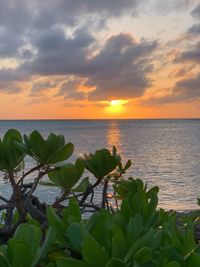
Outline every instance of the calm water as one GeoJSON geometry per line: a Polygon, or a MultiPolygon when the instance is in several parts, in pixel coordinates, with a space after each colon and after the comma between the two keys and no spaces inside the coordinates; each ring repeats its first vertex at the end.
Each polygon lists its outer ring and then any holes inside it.
{"type": "MultiPolygon", "coordinates": [[[[125,161],[130,158],[133,164],[129,172],[130,175],[141,178],[148,183],[149,186],[156,185],[160,186],[159,198],[159,205],[164,208],[181,210],[194,209],[198,208],[195,198],[200,197],[200,119],[192,120],[98,120],[34,121],[0,121],[0,137],[10,128],[14,128],[18,129],[23,133],[29,133],[35,129],[39,130],[45,137],[51,132],[64,134],[66,140],[75,144],[75,150],[73,159],[81,153],[87,152],[93,152],[97,149],[105,147],[110,148],[115,145],[125,161]]],[[[0,185],[1,195],[9,194],[8,187],[1,178],[0,185]]],[[[45,198],[50,199],[56,194],[50,189],[45,191],[45,198]]],[[[32,163],[29,159],[26,163],[29,167],[32,163]]],[[[42,194],[44,189],[40,189],[39,194],[42,194]]]]}

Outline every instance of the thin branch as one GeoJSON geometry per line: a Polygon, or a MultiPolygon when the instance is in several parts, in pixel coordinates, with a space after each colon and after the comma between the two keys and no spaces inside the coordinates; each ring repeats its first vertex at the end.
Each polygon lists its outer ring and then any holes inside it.
{"type": "Polygon", "coordinates": [[[14,207],[13,203],[6,203],[8,204],[0,205],[0,210],[2,210],[10,208],[14,208],[14,207]]]}
{"type": "Polygon", "coordinates": [[[29,192],[28,193],[25,203],[26,204],[28,203],[32,195],[36,189],[39,181],[47,172],[47,170],[43,172],[40,171],[37,177],[35,178],[31,188],[29,192]]]}
{"type": "Polygon", "coordinates": [[[107,196],[108,184],[108,180],[107,178],[104,182],[103,190],[102,195],[102,201],[101,208],[104,209],[105,209],[106,204],[108,201],[107,200],[107,196]]]}
{"type": "Polygon", "coordinates": [[[10,201],[8,200],[2,196],[0,194],[0,200],[1,200],[7,203],[10,201]]]}
{"type": "Polygon", "coordinates": [[[18,185],[22,182],[25,177],[35,171],[40,169],[42,166],[41,162],[40,164],[34,167],[25,173],[24,173],[20,179],[17,183],[17,185],[18,185]]]}

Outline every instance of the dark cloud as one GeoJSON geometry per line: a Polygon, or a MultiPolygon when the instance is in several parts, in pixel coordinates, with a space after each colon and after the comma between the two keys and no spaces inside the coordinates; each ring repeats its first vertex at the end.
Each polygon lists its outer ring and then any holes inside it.
{"type": "Polygon", "coordinates": [[[32,44],[38,52],[33,60],[33,61],[22,64],[21,69],[29,71],[29,73],[33,74],[48,75],[56,75],[75,74],[82,73],[85,68],[85,64],[86,64],[90,46],[94,43],[94,38],[87,32],[83,29],[81,30],[77,30],[72,37],[66,37],[64,31],[60,29],[54,29],[40,34],[33,40],[32,44]]]}
{"type": "Polygon", "coordinates": [[[45,94],[46,92],[55,87],[56,84],[52,82],[46,81],[42,81],[44,82],[34,82],[31,89],[30,93],[30,97],[31,96],[39,97],[45,94]]]}
{"type": "Polygon", "coordinates": [[[18,1],[12,0],[9,1],[5,0],[1,0],[0,3],[0,26],[4,28],[8,31],[14,33],[23,33],[27,28],[32,20],[32,17],[33,11],[31,7],[31,0],[16,0],[18,1]]]}
{"type": "Polygon", "coordinates": [[[40,28],[48,28],[56,23],[63,24],[74,24],[81,19],[89,14],[90,14],[90,17],[95,17],[97,22],[98,18],[99,19],[110,17],[117,17],[121,16],[125,12],[132,13],[136,13],[137,7],[144,1],[134,0],[108,0],[110,1],[104,0],[62,0],[58,1],[54,0],[50,0],[46,1],[36,1],[40,3],[35,5],[35,14],[36,14],[34,22],[34,26],[40,28]]]}
{"type": "Polygon", "coordinates": [[[126,13],[135,13],[138,5],[142,2],[138,0],[91,0],[48,0],[44,1],[34,0],[36,1],[28,0],[20,0],[14,1],[0,0],[0,38],[1,42],[0,47],[0,58],[11,57],[18,57],[22,56],[27,57],[32,56],[29,53],[19,54],[18,51],[23,45],[28,44],[33,41],[33,36],[40,36],[57,27],[63,27],[70,29],[72,26],[77,28],[77,25],[85,26],[91,30],[95,27],[105,27],[107,18],[118,17],[126,13]]]}
{"type": "MultiPolygon", "coordinates": [[[[44,76],[63,76],[63,80],[67,76],[73,75],[75,78],[64,83],[60,88],[58,95],[62,95],[66,98],[77,99],[85,99],[87,94],[77,89],[81,79],[86,81],[84,85],[90,87],[94,90],[88,93],[88,98],[95,101],[114,98],[133,98],[143,95],[144,91],[151,85],[151,81],[148,76],[152,71],[153,67],[150,63],[150,58],[151,54],[157,47],[157,43],[144,40],[136,42],[130,34],[119,34],[110,38],[93,54],[96,41],[92,35],[84,28],[76,30],[72,35],[67,36],[63,30],[59,28],[54,28],[48,31],[42,31],[37,35],[32,35],[31,44],[36,53],[31,53],[30,49],[22,48],[19,52],[24,61],[19,68],[13,70],[9,69],[0,71],[0,79],[8,81],[19,80],[36,75],[44,76]]],[[[52,88],[52,84],[47,84],[35,83],[32,87],[30,95],[35,96],[39,96],[48,90],[52,88]]]]}
{"type": "Polygon", "coordinates": [[[200,24],[196,24],[192,25],[188,30],[187,33],[194,35],[200,35],[200,24]]]}
{"type": "Polygon", "coordinates": [[[17,34],[11,32],[4,29],[0,29],[0,58],[6,58],[15,57],[17,56],[18,50],[23,44],[24,43],[22,38],[18,35],[15,35],[17,34]]]}
{"type": "Polygon", "coordinates": [[[3,68],[4,69],[0,69],[0,82],[4,82],[25,81],[26,79],[26,82],[29,78],[25,72],[19,70],[19,69],[3,68]]]}
{"type": "Polygon", "coordinates": [[[200,61],[200,42],[199,42],[192,46],[192,44],[189,49],[183,52],[176,57],[174,61],[175,63],[188,62],[186,61],[190,62],[199,63],[200,61]]]}
{"type": "Polygon", "coordinates": [[[190,102],[200,99],[200,72],[198,75],[193,78],[188,79],[184,79],[177,82],[174,87],[171,93],[171,94],[156,98],[151,98],[147,100],[140,102],[144,105],[160,105],[172,103],[177,102],[190,102]]]}
{"type": "Polygon", "coordinates": [[[181,67],[174,70],[170,73],[169,78],[175,78],[179,77],[178,78],[182,77],[182,79],[185,75],[189,74],[189,72],[196,66],[194,65],[192,65],[190,66],[181,67]]]}
{"type": "Polygon", "coordinates": [[[181,11],[185,9],[188,9],[190,1],[191,0],[169,0],[165,1],[161,0],[149,0],[151,1],[146,1],[145,5],[146,3],[147,5],[148,11],[150,10],[158,15],[167,16],[169,15],[169,13],[181,11]]]}
{"type": "Polygon", "coordinates": [[[191,14],[193,17],[199,20],[200,20],[200,4],[199,4],[192,10],[191,14]]]}
{"type": "Polygon", "coordinates": [[[83,83],[82,79],[80,79],[73,77],[75,78],[70,78],[61,85],[58,94],[55,96],[64,96],[64,98],[68,99],[81,100],[86,99],[87,96],[85,92],[79,90],[79,88],[83,83]]]}
{"type": "Polygon", "coordinates": [[[134,98],[143,95],[146,88],[150,86],[151,82],[147,75],[153,70],[153,66],[149,62],[148,58],[157,46],[157,42],[147,42],[143,40],[139,43],[136,43],[130,35],[126,34],[120,34],[112,37],[107,41],[103,49],[91,60],[90,65],[93,70],[88,77],[87,86],[95,86],[95,90],[89,93],[89,100],[102,100],[116,98],[114,99],[123,98],[134,98]]]}
{"type": "Polygon", "coordinates": [[[64,95],[73,98],[84,98],[86,94],[76,91],[75,87],[78,83],[76,79],[87,79],[85,85],[96,89],[88,94],[89,100],[99,100],[111,98],[129,98],[141,96],[144,92],[146,88],[150,86],[151,82],[147,75],[154,69],[150,63],[149,58],[151,54],[157,47],[157,43],[143,40],[139,43],[135,41],[131,35],[127,34],[119,34],[108,39],[98,52],[93,57],[91,48],[95,41],[93,37],[85,30],[79,30],[74,33],[72,37],[66,37],[64,33],[61,29],[54,29],[37,37],[33,43],[37,51],[37,55],[32,61],[22,64],[20,70],[27,71],[32,75],[59,75],[63,76],[70,75],[78,76],[73,81],[69,81],[61,87],[59,94],[68,91],[70,87],[74,89],[64,95]]]}
{"type": "Polygon", "coordinates": [[[14,83],[10,83],[0,82],[0,92],[2,92],[8,94],[15,94],[21,92],[21,88],[14,83]]]}

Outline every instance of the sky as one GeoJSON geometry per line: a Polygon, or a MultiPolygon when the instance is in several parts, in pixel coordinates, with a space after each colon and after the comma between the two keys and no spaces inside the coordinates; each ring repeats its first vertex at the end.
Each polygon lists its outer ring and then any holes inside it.
{"type": "Polygon", "coordinates": [[[200,0],[54,0],[0,0],[0,119],[79,119],[142,118],[200,118],[200,0]]]}

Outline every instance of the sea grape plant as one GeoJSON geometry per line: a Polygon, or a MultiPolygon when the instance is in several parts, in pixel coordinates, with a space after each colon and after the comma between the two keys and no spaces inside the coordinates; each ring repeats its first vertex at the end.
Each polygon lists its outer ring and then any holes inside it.
{"type": "Polygon", "coordinates": [[[39,198],[34,195],[35,191],[38,186],[54,186],[60,188],[60,195],[57,196],[52,206],[60,211],[67,205],[67,201],[73,197],[77,200],[81,208],[81,212],[87,212],[88,208],[92,212],[101,208],[109,208],[107,196],[109,182],[113,184],[112,177],[117,181],[130,165],[130,160],[123,169],[121,159],[118,155],[114,147],[112,153],[106,149],[97,150],[94,154],[90,154],[78,159],[74,163],[65,161],[70,158],[74,150],[74,145],[71,143],[66,143],[63,136],[50,133],[46,139],[36,130],[28,135],[21,136],[20,132],[14,129],[9,129],[0,141],[0,169],[6,182],[11,186],[11,194],[9,198],[0,195],[0,200],[5,203],[0,206],[0,210],[3,211],[2,222],[2,227],[0,227],[0,239],[11,237],[20,224],[26,222],[28,214],[42,224],[47,224],[46,211],[47,203],[41,203],[39,198]],[[93,199],[95,188],[100,185],[102,188],[102,199],[101,203],[94,203],[93,199]],[[27,156],[31,157],[34,163],[33,167],[27,170],[25,165],[27,156]],[[89,170],[89,175],[83,177],[85,169],[89,170]],[[29,176],[34,177],[30,182],[29,176]]]}
{"type": "Polygon", "coordinates": [[[13,236],[8,242],[8,244],[0,246],[0,262],[1,266],[10,267],[112,267],[196,267],[200,266],[200,247],[195,241],[192,225],[190,220],[180,228],[177,227],[177,220],[176,213],[172,212],[168,212],[157,208],[157,202],[153,200],[157,198],[158,188],[154,187],[148,190],[141,180],[131,178],[126,181],[126,185],[119,182],[118,190],[120,186],[130,188],[124,195],[120,208],[113,213],[106,209],[102,209],[86,219],[82,218],[80,207],[76,199],[70,199],[68,206],[58,214],[55,208],[47,207],[48,229],[45,234],[44,240],[41,244],[42,233],[36,222],[29,220],[29,224],[21,224],[13,236]]]}
{"type": "Polygon", "coordinates": [[[124,179],[125,172],[132,165],[129,159],[124,165],[115,148],[111,151],[104,149],[98,150],[93,154],[87,154],[72,163],[67,161],[72,154],[74,149],[73,144],[65,142],[64,136],[51,134],[45,140],[37,130],[28,135],[22,136],[17,130],[11,129],[4,136],[0,143],[0,169],[4,175],[5,181],[11,185],[11,195],[8,199],[0,195],[0,200],[4,202],[0,207],[2,214],[2,223],[0,227],[0,241],[5,244],[0,246],[0,266],[9,267],[139,267],[200,267],[200,246],[195,240],[193,224],[190,218],[185,218],[181,224],[177,224],[178,219],[175,212],[167,212],[158,208],[158,187],[149,188],[141,180],[132,178],[124,179]],[[42,203],[34,194],[37,186],[48,186],[59,187],[60,193],[52,204],[42,203]],[[26,155],[33,158],[35,165],[29,170],[25,169],[26,155]],[[101,188],[101,202],[95,201],[96,187],[101,188]],[[33,180],[28,179],[29,175],[35,175],[33,180]],[[82,217],[84,212],[91,212],[86,216],[82,217]]]}

